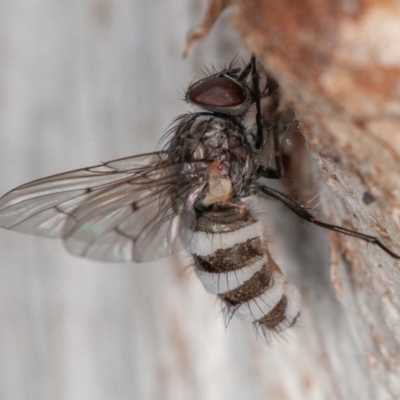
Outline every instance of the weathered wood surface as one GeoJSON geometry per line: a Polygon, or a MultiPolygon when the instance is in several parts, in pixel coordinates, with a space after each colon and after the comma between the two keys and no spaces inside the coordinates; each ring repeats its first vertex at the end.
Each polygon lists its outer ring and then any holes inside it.
{"type": "MultiPolygon", "coordinates": [[[[398,253],[400,248],[399,214],[400,194],[400,39],[400,7],[397,1],[366,1],[344,2],[307,0],[295,4],[290,1],[276,1],[239,0],[236,24],[249,48],[262,58],[283,89],[284,97],[288,104],[294,104],[310,149],[322,172],[323,181],[334,191],[322,205],[331,222],[354,228],[378,237],[398,253]],[[366,193],[372,194],[376,201],[368,205],[362,200],[366,193]]],[[[332,279],[345,321],[326,321],[336,339],[326,348],[327,357],[314,366],[317,370],[323,366],[332,366],[330,379],[337,387],[341,398],[349,398],[349,388],[354,387],[355,398],[394,399],[400,398],[400,262],[389,257],[378,248],[350,238],[332,237],[332,279]],[[350,366],[346,361],[350,358],[357,361],[358,367],[350,366]],[[341,331],[344,326],[350,329],[351,339],[341,331]],[[346,352],[345,358],[340,354],[341,350],[346,352]]]]}
{"type": "MultiPolygon", "coordinates": [[[[189,268],[187,257],[177,255],[159,262],[140,265],[103,264],[76,258],[67,253],[59,242],[0,231],[0,398],[5,400],[68,399],[158,399],[184,400],[235,399],[387,399],[400,397],[399,346],[399,284],[397,264],[371,246],[341,239],[336,262],[336,287],[342,287],[338,302],[330,278],[327,232],[310,228],[287,216],[281,205],[271,204],[269,227],[274,252],[290,281],[297,284],[302,293],[302,314],[299,327],[270,346],[257,339],[251,327],[234,319],[225,330],[219,305],[201,286],[189,268]]],[[[186,108],[179,94],[203,66],[220,66],[235,56],[241,48],[241,39],[220,20],[210,36],[194,50],[187,60],[180,59],[187,31],[201,20],[205,4],[180,0],[159,2],[86,0],[59,2],[43,0],[34,4],[15,0],[0,4],[0,193],[36,178],[117,158],[153,150],[168,124],[186,108]]],[[[381,158],[382,172],[390,166],[387,191],[394,193],[388,205],[378,182],[350,180],[336,189],[337,194],[324,191],[323,206],[335,220],[374,233],[373,216],[385,228],[396,238],[396,222],[386,216],[395,209],[395,181],[400,168],[384,154],[381,158]],[[367,207],[360,201],[363,191],[369,189],[378,200],[367,207]]],[[[367,143],[365,152],[334,167],[340,181],[368,167],[359,159],[366,153],[370,164],[388,146],[376,148],[367,143]]],[[[310,118],[304,121],[314,154],[325,169],[333,148],[310,118]]],[[[309,102],[295,96],[302,93],[286,75],[281,75],[289,100],[303,101],[310,109],[315,106],[311,91],[304,92],[309,102]]],[[[241,26],[251,48],[258,49],[250,34],[241,26]]],[[[348,140],[338,147],[341,156],[353,142],[348,140]]],[[[332,170],[328,169],[322,177],[332,184],[332,170]]],[[[330,125],[329,131],[347,137],[341,130],[330,125]]],[[[354,140],[360,146],[363,131],[359,130],[354,140]]],[[[397,142],[393,133],[391,149],[395,152],[397,142]]],[[[270,68],[278,75],[278,67],[271,60],[270,68]]]]}

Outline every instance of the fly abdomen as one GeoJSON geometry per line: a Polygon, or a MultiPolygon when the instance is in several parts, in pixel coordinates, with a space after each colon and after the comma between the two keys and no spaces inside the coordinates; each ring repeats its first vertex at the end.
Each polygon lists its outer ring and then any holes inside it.
{"type": "Polygon", "coordinates": [[[188,250],[193,256],[195,263],[195,272],[207,291],[217,295],[226,305],[230,316],[234,314],[241,318],[255,323],[262,328],[280,332],[294,324],[299,314],[300,302],[299,293],[295,287],[285,282],[282,272],[270,256],[263,234],[261,223],[243,203],[216,206],[210,210],[198,213],[196,228],[192,241],[188,250]]]}

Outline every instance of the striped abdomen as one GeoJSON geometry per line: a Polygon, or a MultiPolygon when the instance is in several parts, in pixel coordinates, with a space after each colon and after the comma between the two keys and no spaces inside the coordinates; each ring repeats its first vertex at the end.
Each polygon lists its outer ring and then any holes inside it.
{"type": "Polygon", "coordinates": [[[195,271],[207,291],[216,294],[226,305],[230,314],[236,315],[243,319],[253,322],[263,328],[278,332],[293,326],[299,314],[300,300],[298,291],[294,286],[285,282],[282,272],[270,256],[263,235],[261,223],[244,204],[240,203],[236,205],[220,206],[216,209],[198,214],[196,229],[189,251],[193,256],[195,263],[195,271]]]}

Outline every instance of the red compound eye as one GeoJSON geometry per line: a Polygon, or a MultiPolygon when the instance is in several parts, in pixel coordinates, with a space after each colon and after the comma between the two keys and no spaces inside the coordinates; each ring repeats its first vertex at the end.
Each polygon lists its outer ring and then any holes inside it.
{"type": "Polygon", "coordinates": [[[246,94],[242,86],[230,79],[225,77],[213,77],[200,82],[192,88],[189,94],[189,100],[193,103],[206,106],[225,107],[231,107],[243,104],[246,100],[246,94]]]}

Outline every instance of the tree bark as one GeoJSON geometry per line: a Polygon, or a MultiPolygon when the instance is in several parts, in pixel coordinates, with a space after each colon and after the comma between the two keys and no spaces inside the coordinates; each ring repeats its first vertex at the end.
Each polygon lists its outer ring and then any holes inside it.
{"type": "MultiPolygon", "coordinates": [[[[304,0],[299,2],[277,1],[238,0],[235,23],[249,49],[263,60],[269,71],[278,81],[282,90],[284,103],[294,108],[313,158],[318,163],[322,182],[331,188],[329,195],[321,204],[325,215],[331,223],[342,225],[376,236],[396,252],[400,251],[399,219],[400,185],[400,6],[396,1],[367,1],[345,2],[304,0]]],[[[399,261],[392,258],[375,246],[367,245],[357,239],[331,234],[331,279],[345,320],[339,324],[334,316],[328,316],[334,321],[328,322],[331,338],[326,344],[327,358],[320,361],[334,366],[336,359],[343,359],[336,368],[332,366],[330,376],[341,398],[349,398],[349,387],[353,385],[357,399],[368,395],[357,391],[367,387],[371,390],[367,398],[394,399],[400,397],[400,369],[398,359],[400,344],[400,286],[399,261]],[[348,357],[357,358],[364,368],[357,381],[354,375],[355,371],[340,353],[344,349],[348,357]],[[342,335],[343,323],[351,329],[353,335],[342,335]]],[[[315,375],[310,380],[312,387],[319,376],[315,375]]]]}

